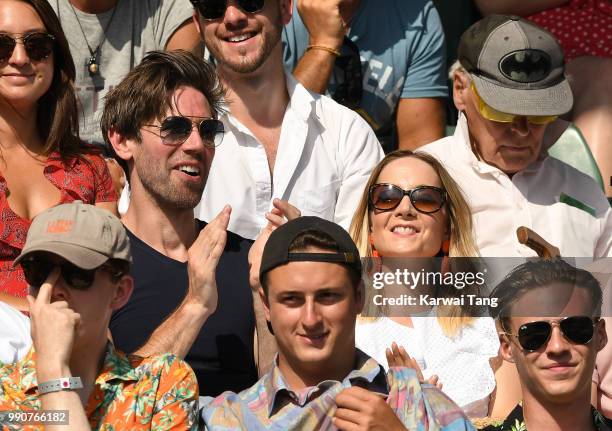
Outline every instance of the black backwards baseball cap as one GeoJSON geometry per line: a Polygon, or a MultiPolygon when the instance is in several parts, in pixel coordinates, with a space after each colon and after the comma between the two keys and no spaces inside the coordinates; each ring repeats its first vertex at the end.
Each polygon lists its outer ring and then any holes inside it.
{"type": "Polygon", "coordinates": [[[572,93],[564,73],[563,50],[552,34],[532,23],[516,16],[490,15],[472,25],[461,36],[458,49],[458,60],[469,74],[481,98],[489,105],[499,111],[515,115],[546,116],[560,115],[569,111],[574,103],[572,93]]]}
{"type": "Polygon", "coordinates": [[[348,269],[354,272],[360,277],[362,270],[359,252],[348,232],[335,223],[313,216],[303,216],[292,220],[280,226],[272,232],[264,248],[260,268],[260,279],[270,270],[290,262],[303,261],[310,261],[336,263],[345,265],[348,269]],[[322,252],[289,252],[290,246],[297,236],[305,232],[320,232],[327,235],[337,243],[338,249],[336,253],[322,252]]]}

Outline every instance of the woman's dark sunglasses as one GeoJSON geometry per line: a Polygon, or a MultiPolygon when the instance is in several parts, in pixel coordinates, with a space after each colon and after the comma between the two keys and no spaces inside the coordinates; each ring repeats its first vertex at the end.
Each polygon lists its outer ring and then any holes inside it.
{"type": "Polygon", "coordinates": [[[144,126],[154,127],[159,129],[159,135],[164,145],[174,146],[179,145],[185,142],[191,134],[193,125],[196,125],[201,138],[206,145],[210,147],[216,147],[223,141],[224,129],[223,123],[219,120],[210,118],[191,118],[183,116],[172,116],[164,119],[160,125],[146,125],[144,126]]]}
{"type": "Polygon", "coordinates": [[[369,202],[370,206],[380,211],[387,211],[392,210],[399,205],[404,196],[408,196],[413,207],[419,212],[428,214],[439,211],[446,201],[446,192],[442,189],[432,186],[419,186],[410,190],[404,190],[396,185],[395,184],[376,184],[370,187],[369,192],[369,202]]]}
{"type": "Polygon", "coordinates": [[[27,258],[20,262],[27,282],[32,287],[38,289],[43,284],[55,267],[59,267],[63,280],[71,287],[75,289],[82,290],[90,288],[95,278],[96,271],[99,269],[107,270],[113,278],[117,278],[124,274],[115,272],[107,263],[101,266],[90,270],[80,268],[66,261],[59,263],[55,263],[40,257],[33,257],[27,258]]]}
{"type": "Polygon", "coordinates": [[[598,323],[588,316],[573,316],[564,318],[559,321],[538,321],[526,323],[519,328],[518,334],[514,334],[507,332],[504,334],[515,336],[523,349],[529,351],[536,351],[546,344],[551,336],[553,327],[558,325],[565,338],[571,342],[578,344],[586,344],[590,342],[594,333],[594,326],[598,323]]]}
{"type": "MultiPolygon", "coordinates": [[[[222,18],[225,14],[227,6],[227,0],[191,0],[192,3],[197,9],[202,18],[206,20],[214,20],[222,18]]],[[[265,0],[236,0],[236,3],[240,9],[248,13],[255,13],[260,11],[263,9],[265,0]]]]}
{"type": "Polygon", "coordinates": [[[18,41],[22,41],[29,59],[33,61],[40,61],[46,59],[52,53],[54,46],[54,36],[50,34],[38,32],[36,33],[30,33],[17,38],[4,33],[0,34],[0,61],[6,61],[12,56],[14,49],[18,41]]]}

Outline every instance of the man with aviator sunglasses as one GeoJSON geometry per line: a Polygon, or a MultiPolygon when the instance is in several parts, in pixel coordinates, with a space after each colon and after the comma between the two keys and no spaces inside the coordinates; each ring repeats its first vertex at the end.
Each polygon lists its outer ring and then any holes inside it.
{"type": "Polygon", "coordinates": [[[591,381],[597,353],[607,344],[607,338],[604,321],[600,319],[602,300],[602,291],[598,281],[590,272],[573,267],[561,259],[529,261],[515,268],[494,289],[490,296],[498,298],[498,306],[492,309],[492,314],[497,320],[500,331],[500,352],[503,359],[516,365],[521,385],[522,405],[518,405],[505,420],[484,429],[488,431],[504,431],[513,429],[559,431],[570,430],[610,430],[611,423],[591,406],[591,381]]]}
{"type": "MultiPolygon", "coordinates": [[[[28,232],[26,243],[15,264],[21,265],[30,288],[29,301],[33,343],[33,348],[18,362],[0,367],[0,411],[16,410],[27,411],[63,411],[64,415],[55,415],[59,422],[57,429],[83,430],[109,428],[118,429],[163,428],[197,429],[196,413],[198,389],[194,373],[186,363],[171,354],[152,355],[148,357],[128,357],[116,349],[107,334],[112,311],[121,307],[128,301],[133,289],[133,280],[130,274],[132,259],[129,240],[121,221],[108,211],[77,201],[51,208],[36,216],[28,232]]],[[[25,429],[43,429],[39,424],[25,429]]]]}
{"type": "Polygon", "coordinates": [[[519,244],[515,232],[519,226],[527,226],[559,249],[562,256],[601,257],[612,256],[612,210],[601,189],[593,179],[555,158],[549,156],[544,143],[547,128],[556,118],[572,109],[572,94],[564,72],[563,53],[557,41],[551,34],[532,23],[517,17],[501,15],[491,15],[470,26],[461,37],[458,52],[459,60],[452,69],[454,103],[461,114],[454,134],[419,149],[437,157],[446,167],[465,193],[473,212],[477,245],[482,256],[535,256],[535,252],[527,246],[519,244]]]}

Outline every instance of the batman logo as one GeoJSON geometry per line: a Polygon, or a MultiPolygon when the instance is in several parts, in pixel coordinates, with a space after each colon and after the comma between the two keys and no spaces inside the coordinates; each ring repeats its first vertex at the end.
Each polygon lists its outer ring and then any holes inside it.
{"type": "Polygon", "coordinates": [[[514,51],[504,56],[499,63],[499,69],[505,77],[513,81],[523,83],[531,83],[540,81],[548,76],[551,70],[551,60],[548,54],[544,51],[532,49],[514,51]]]}

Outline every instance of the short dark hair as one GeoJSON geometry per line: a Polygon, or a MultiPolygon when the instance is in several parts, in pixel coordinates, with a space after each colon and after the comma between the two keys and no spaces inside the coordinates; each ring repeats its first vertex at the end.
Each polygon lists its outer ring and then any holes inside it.
{"type": "Polygon", "coordinates": [[[107,261],[107,265],[111,267],[111,276],[114,282],[117,282],[122,276],[130,274],[131,268],[130,262],[122,259],[116,259],[112,258],[107,261]]]}
{"type": "MultiPolygon", "coordinates": [[[[319,230],[313,229],[309,229],[301,232],[294,238],[289,247],[288,253],[306,252],[310,248],[316,248],[326,251],[338,253],[340,251],[340,247],[336,241],[328,234],[319,230]]],[[[351,282],[356,292],[361,282],[361,274],[357,274],[353,269],[346,265],[342,265],[346,267],[350,275],[351,282]]],[[[264,273],[260,281],[262,287],[266,296],[268,295],[268,276],[270,271],[264,273]]]]}
{"type": "Polygon", "coordinates": [[[185,50],[176,50],[168,52],[151,51],[143,59],[140,64],[130,71],[124,79],[106,95],[103,113],[100,124],[106,144],[112,149],[108,136],[109,129],[113,128],[125,138],[141,141],[140,127],[156,119],[162,119],[172,104],[171,94],[181,86],[193,87],[204,95],[210,106],[212,117],[217,118],[223,111],[221,107],[225,93],[213,66],[204,60],[185,50]]]}
{"type": "Polygon", "coordinates": [[[511,315],[510,309],[515,302],[527,292],[535,288],[548,286],[554,283],[563,283],[588,290],[590,295],[593,317],[601,315],[602,295],[601,286],[595,277],[588,271],[574,267],[560,258],[549,260],[540,259],[528,261],[514,268],[492,291],[491,296],[498,298],[497,307],[491,307],[491,314],[493,318],[498,318],[504,328],[509,328],[511,315]]]}

